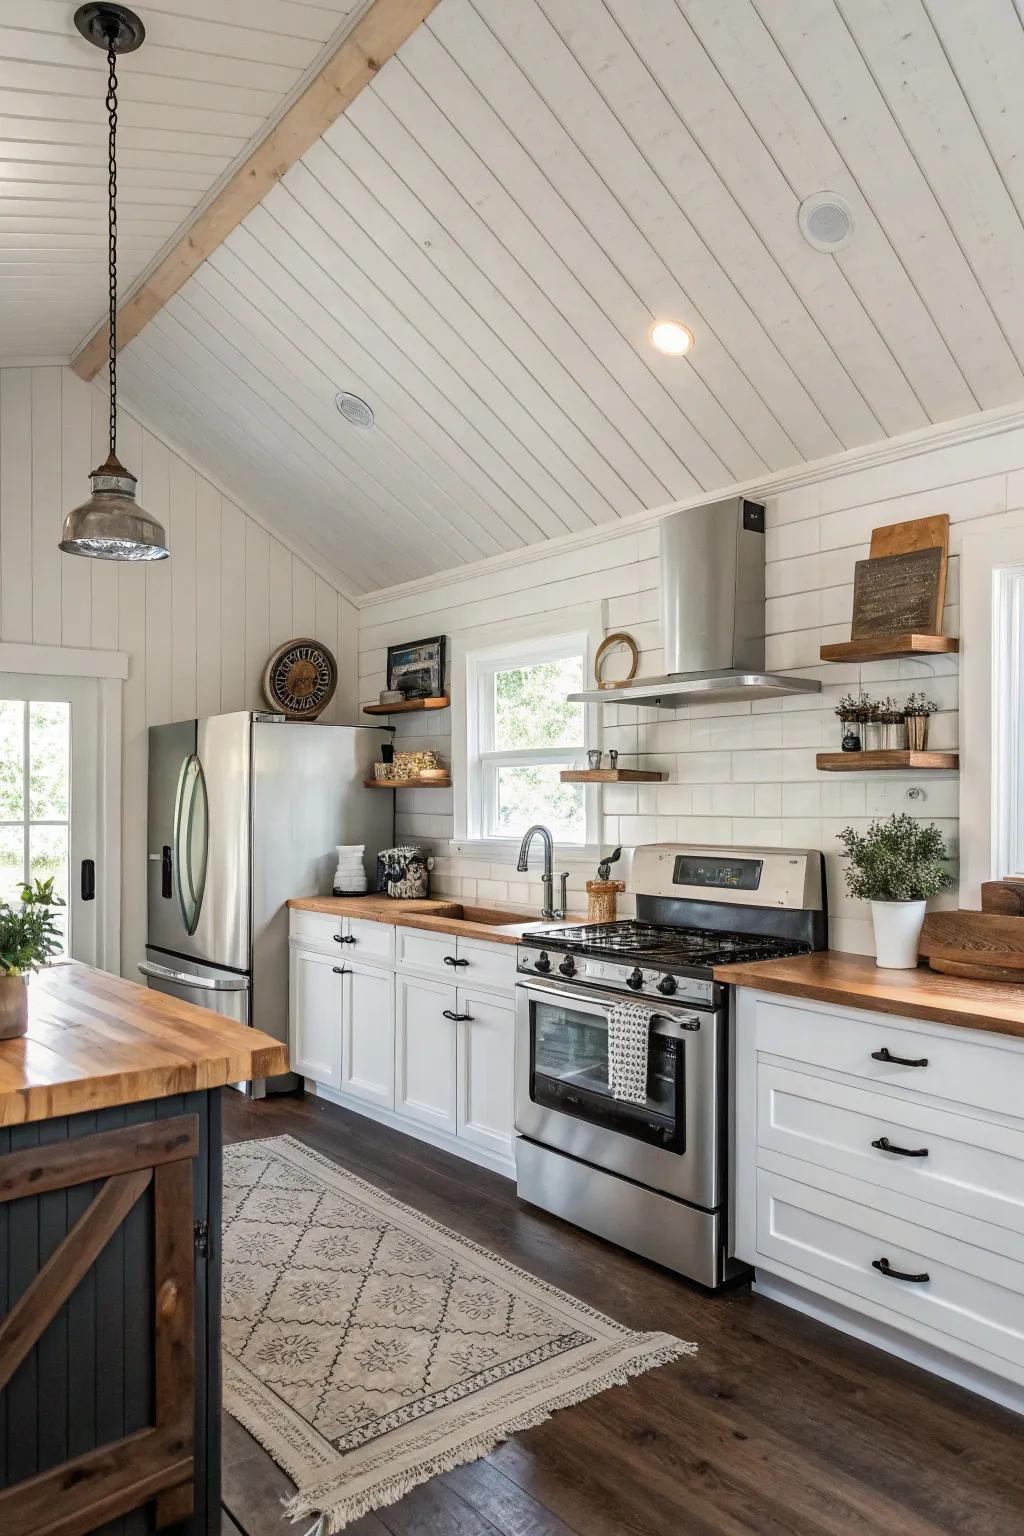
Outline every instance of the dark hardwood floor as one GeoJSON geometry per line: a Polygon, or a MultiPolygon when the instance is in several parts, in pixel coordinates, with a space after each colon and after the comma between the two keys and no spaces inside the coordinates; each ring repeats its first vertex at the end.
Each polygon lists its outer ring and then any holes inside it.
{"type": "MultiPolygon", "coordinates": [[[[1024,1427],[1019,1417],[742,1288],[713,1298],[662,1270],[518,1202],[512,1182],[313,1098],[279,1097],[255,1104],[228,1092],[224,1127],[229,1140],[290,1133],[393,1195],[635,1328],[665,1330],[698,1342],[700,1352],[556,1414],[546,1424],[514,1437],[486,1458],[435,1480],[347,1529],[356,1536],[882,1536],[1024,1536],[1024,1427]]],[[[225,1419],[224,1504],[245,1536],[285,1534],[279,1500],[292,1486],[240,1426],[225,1419]]]]}

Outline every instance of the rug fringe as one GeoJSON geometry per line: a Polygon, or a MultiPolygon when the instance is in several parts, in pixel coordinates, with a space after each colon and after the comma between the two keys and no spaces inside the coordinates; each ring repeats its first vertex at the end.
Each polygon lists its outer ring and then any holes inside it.
{"type": "Polygon", "coordinates": [[[606,1373],[510,1419],[507,1423],[389,1477],[386,1487],[367,1489],[361,1493],[333,1498],[333,1494],[340,1493],[346,1476],[344,1469],[330,1483],[318,1485],[316,1494],[299,1492],[284,1502],[284,1515],[294,1523],[314,1515],[320,1518],[312,1529],[316,1536],[335,1536],[353,1521],[374,1510],[393,1503],[424,1482],[487,1455],[510,1436],[537,1426],[551,1417],[554,1412],[579,1403],[614,1386],[625,1386],[633,1377],[677,1359],[697,1354],[698,1344],[668,1338],[661,1346],[643,1351],[606,1373]]]}

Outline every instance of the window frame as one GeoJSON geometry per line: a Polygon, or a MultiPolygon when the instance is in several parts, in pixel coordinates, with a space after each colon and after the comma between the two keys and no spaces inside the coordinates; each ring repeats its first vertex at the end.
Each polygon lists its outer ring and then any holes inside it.
{"type": "MultiPolygon", "coordinates": [[[[504,638],[497,644],[479,632],[459,638],[453,648],[453,756],[457,783],[463,787],[456,804],[454,848],[461,853],[506,857],[520,845],[521,835],[503,836],[493,829],[496,812],[497,773],[500,766],[536,763],[569,763],[599,745],[600,715],[595,705],[583,705],[584,742],[573,747],[499,750],[493,745],[493,678],[497,672],[577,654],[582,655],[584,689],[591,673],[595,648],[603,631],[599,614],[578,612],[562,615],[566,622],[555,628],[550,617],[504,628],[504,638]]],[[[600,806],[597,785],[584,785],[584,842],[556,842],[561,857],[569,859],[593,857],[600,844],[600,806]]]]}

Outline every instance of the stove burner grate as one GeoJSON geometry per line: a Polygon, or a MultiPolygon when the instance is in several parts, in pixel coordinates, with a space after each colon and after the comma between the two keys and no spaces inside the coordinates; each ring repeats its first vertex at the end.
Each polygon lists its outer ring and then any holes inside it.
{"type": "Polygon", "coordinates": [[[634,919],[611,923],[574,926],[525,935],[523,942],[535,947],[562,949],[596,957],[631,958],[656,964],[678,964],[712,966],[733,961],[753,961],[810,952],[811,947],[808,943],[769,936],[649,924],[634,919]]]}

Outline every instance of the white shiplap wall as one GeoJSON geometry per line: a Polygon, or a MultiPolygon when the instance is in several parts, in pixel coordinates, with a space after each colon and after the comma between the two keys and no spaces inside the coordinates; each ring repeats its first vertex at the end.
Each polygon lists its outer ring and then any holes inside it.
{"type": "MultiPolygon", "coordinates": [[[[833,709],[839,695],[861,683],[872,692],[898,696],[922,687],[941,704],[930,738],[937,747],[957,746],[957,657],[825,667],[817,660],[821,642],[848,638],[854,561],[866,555],[873,526],[945,511],[953,518],[945,631],[958,633],[958,551],[965,531],[1024,523],[1024,427],[932,449],[923,444],[896,461],[845,471],[767,498],[767,667],[822,678],[823,695],[664,712],[609,705],[602,745],[619,747],[625,765],[649,766],[667,772],[666,782],[649,786],[612,785],[604,790],[604,844],[673,840],[820,847],[827,853],[834,947],[870,953],[870,925],[865,908],[846,897],[837,858],[836,833],[897,809],[938,822],[952,850],[957,848],[958,782],[956,775],[818,774],[815,751],[839,746],[833,709]],[[913,786],[923,798],[907,799],[913,786]]],[[[365,701],[383,685],[386,645],[426,634],[492,627],[495,638],[510,618],[550,612],[554,629],[566,604],[603,601],[605,630],[626,629],[641,645],[641,675],[661,672],[656,526],[646,524],[595,542],[537,552],[530,561],[491,563],[426,584],[365,599],[360,614],[360,695],[365,701]]],[[[512,857],[497,864],[457,853],[447,844],[452,832],[452,791],[421,791],[399,796],[399,833],[435,843],[439,854],[436,886],[471,899],[535,905],[541,899],[536,872],[519,877],[512,857]]],[[[396,719],[398,738],[450,750],[448,714],[396,719]]],[[[594,872],[590,862],[573,867],[574,910],[584,909],[583,881],[594,872]]]]}
{"type": "Polygon", "coordinates": [[[338,655],[342,682],[325,720],[355,719],[356,610],[330,584],[157,436],[122,411],[119,422],[118,453],[139,478],[139,502],[165,523],[172,558],[148,565],[117,565],[65,556],[57,549],[63,515],[89,493],[88,471],[106,456],[107,405],[103,392],[82,382],[67,368],[0,369],[0,640],[125,651],[130,661],[123,697],[122,969],[131,977],[145,942],[147,726],[217,712],[264,707],[259,682],[271,648],[297,634],[318,637],[338,655]]]}

